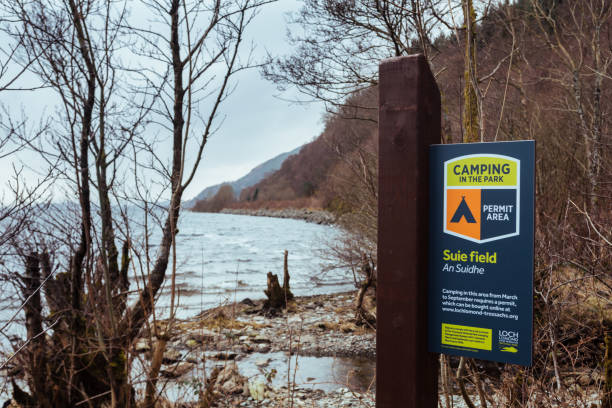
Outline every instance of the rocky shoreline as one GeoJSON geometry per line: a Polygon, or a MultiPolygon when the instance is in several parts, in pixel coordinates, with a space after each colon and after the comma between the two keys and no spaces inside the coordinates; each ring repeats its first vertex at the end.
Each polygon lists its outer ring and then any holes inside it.
{"type": "MultiPolygon", "coordinates": [[[[284,312],[271,313],[263,308],[263,301],[245,300],[204,311],[194,318],[178,321],[165,353],[160,376],[166,383],[165,403],[159,406],[167,408],[180,407],[184,408],[197,407],[197,390],[210,389],[214,403],[203,406],[224,408],[237,407],[375,407],[374,377],[375,373],[376,335],[372,328],[354,325],[354,302],[356,291],[344,293],[297,297],[284,312]],[[346,367],[338,376],[323,376],[323,372],[337,365],[346,367]],[[305,375],[298,374],[305,370],[305,375]]],[[[598,394],[593,388],[602,381],[599,371],[591,373],[580,371],[563,380],[571,392],[582,392],[589,401],[595,401],[598,394]]],[[[147,336],[140,339],[135,345],[135,351],[140,359],[149,360],[156,339],[147,336]]],[[[468,408],[456,384],[452,381],[448,386],[451,393],[448,397],[455,408],[468,408]]],[[[468,383],[467,391],[476,407],[480,407],[479,396],[475,388],[468,383]]],[[[503,401],[504,395],[492,395],[493,399],[503,401]]],[[[446,392],[441,384],[441,396],[446,392]]],[[[456,369],[457,360],[451,369],[456,369]]]]}
{"type": "Polygon", "coordinates": [[[336,223],[336,218],[332,213],[322,210],[317,210],[301,208],[268,209],[264,208],[260,209],[226,209],[221,210],[221,213],[228,214],[241,215],[258,216],[278,218],[285,218],[302,220],[313,223],[324,225],[330,225],[336,223]]]}
{"type": "MultiPolygon", "coordinates": [[[[208,388],[215,390],[217,407],[273,407],[288,406],[286,401],[293,400],[293,406],[337,407],[350,406],[374,406],[374,396],[369,387],[374,374],[375,360],[375,331],[371,328],[355,325],[353,304],[356,292],[338,294],[297,297],[284,312],[270,312],[263,309],[263,301],[246,300],[208,310],[189,320],[176,322],[174,331],[165,353],[160,374],[169,382],[170,388],[185,383],[193,384],[204,377],[203,372],[207,373],[208,388]],[[359,385],[347,378],[345,383],[330,384],[316,364],[325,361],[342,360],[344,365],[356,358],[368,367],[361,375],[369,377],[359,385]],[[287,361],[295,367],[296,360],[299,367],[313,365],[311,377],[294,381],[288,373],[287,361]]],[[[135,343],[135,352],[149,360],[156,339],[146,335],[135,343]]],[[[167,406],[178,406],[173,398],[168,398],[175,403],[167,406]]],[[[186,399],[181,406],[190,406],[186,399]]]]}

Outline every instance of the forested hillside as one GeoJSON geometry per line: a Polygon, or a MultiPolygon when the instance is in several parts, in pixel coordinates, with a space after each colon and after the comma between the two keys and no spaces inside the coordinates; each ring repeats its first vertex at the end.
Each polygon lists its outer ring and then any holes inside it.
{"type": "MultiPolygon", "coordinates": [[[[479,101],[477,141],[536,139],[538,148],[538,216],[556,220],[567,210],[568,198],[579,207],[599,208],[608,216],[611,170],[609,119],[612,108],[606,101],[610,98],[610,79],[605,74],[610,62],[609,17],[594,26],[588,9],[561,3],[547,14],[546,10],[534,10],[529,1],[522,1],[513,6],[491,9],[478,26],[476,41],[478,61],[477,72],[479,91],[476,95],[479,101]],[[594,38],[600,39],[595,48],[594,38]]],[[[373,199],[376,168],[377,96],[376,80],[372,79],[370,84],[334,106],[334,113],[327,116],[325,131],[298,154],[286,161],[280,170],[243,192],[236,207],[269,207],[310,205],[327,209],[341,214],[361,210],[364,199],[357,199],[356,187],[371,188],[373,199]]],[[[465,140],[464,49],[461,32],[450,32],[435,39],[430,45],[430,62],[441,92],[443,103],[443,143],[456,143],[465,140]]],[[[277,80],[289,80],[281,70],[270,75],[277,80]]],[[[419,51],[419,44],[413,44],[415,53],[419,51]]]]}
{"type": "MultiPolygon", "coordinates": [[[[337,180],[347,176],[346,170],[342,170],[342,163],[360,150],[365,150],[372,154],[375,145],[374,141],[377,129],[376,120],[376,110],[364,111],[348,107],[328,117],[323,133],[301,150],[299,154],[292,157],[285,161],[280,169],[257,184],[243,191],[239,200],[257,206],[273,201],[283,201],[290,205],[294,200],[297,205],[301,200],[312,198],[311,204],[324,208],[340,210],[340,200],[344,200],[337,190],[337,180]],[[360,119],[350,119],[359,114],[360,119]]],[[[376,88],[361,92],[351,97],[350,102],[354,104],[371,104],[376,97],[376,88]]]]}
{"type": "MultiPolygon", "coordinates": [[[[555,9],[555,25],[529,13],[528,2],[524,1],[513,7],[492,10],[478,27],[477,45],[479,82],[484,87],[479,96],[480,101],[478,140],[489,141],[535,139],[538,143],[539,177],[546,176],[547,181],[538,183],[541,200],[574,191],[588,205],[606,204],[599,196],[610,194],[606,181],[611,175],[608,123],[611,106],[606,103],[610,96],[609,78],[595,68],[598,64],[606,70],[608,61],[602,54],[609,47],[608,40],[600,45],[599,54],[593,54],[592,37],[607,38],[608,33],[576,32],[589,28],[588,21],[583,21],[584,27],[574,27],[575,10],[565,7],[555,9]],[[596,193],[595,188],[605,188],[596,193]]],[[[324,208],[343,211],[352,204],[338,190],[339,169],[358,148],[374,153],[377,124],[377,88],[374,80],[370,88],[355,93],[331,114],[327,116],[325,131],[298,154],[286,161],[281,169],[254,186],[244,190],[239,199],[245,205],[258,206],[273,205],[273,201],[289,202],[306,198],[316,198],[311,202],[324,208]]],[[[457,143],[463,140],[464,83],[463,48],[452,33],[437,38],[432,46],[437,54],[431,60],[443,100],[443,143],[457,143]]],[[[562,205],[556,198],[545,207],[562,205]]]]}
{"type": "MultiPolygon", "coordinates": [[[[579,406],[575,395],[567,391],[578,379],[570,373],[593,371],[580,384],[594,384],[603,390],[602,406],[611,407],[612,375],[611,339],[612,259],[612,103],[612,54],[611,5],[609,1],[524,0],[489,6],[481,2],[464,1],[458,15],[444,15],[465,23],[455,30],[455,20],[444,29],[443,2],[434,2],[421,13],[429,18],[413,20],[407,13],[403,18],[377,10],[367,1],[355,9],[309,1],[293,22],[306,29],[306,34],[296,40],[298,51],[289,57],[276,59],[266,70],[266,76],[284,86],[293,85],[315,99],[324,100],[330,110],[324,132],[280,170],[247,191],[234,206],[255,207],[310,204],[336,212],[347,233],[345,241],[332,248],[340,264],[362,265],[363,256],[376,258],[377,86],[376,68],[382,43],[397,55],[425,53],[442,93],[442,143],[518,140],[536,140],[536,189],[535,364],[531,371],[508,366],[493,374],[468,361],[470,381],[481,388],[484,375],[511,406],[526,406],[528,400],[538,406],[551,406],[551,389],[559,406],[579,406]],[[382,33],[368,24],[375,16],[390,23],[382,33]],[[340,38],[341,31],[352,39],[340,38]]],[[[443,372],[457,368],[456,376],[463,387],[464,366],[443,358],[443,372]]],[[[484,407],[488,386],[478,391],[484,407]]]]}

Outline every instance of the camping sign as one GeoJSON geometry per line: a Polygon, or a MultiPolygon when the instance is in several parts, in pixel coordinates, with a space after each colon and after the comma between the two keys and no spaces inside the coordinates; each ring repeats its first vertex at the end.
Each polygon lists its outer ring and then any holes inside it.
{"type": "Polygon", "coordinates": [[[444,205],[443,210],[444,224],[444,232],[461,238],[480,243],[502,239],[519,234],[519,216],[517,204],[519,200],[520,180],[520,160],[508,156],[489,154],[474,154],[457,157],[445,162],[444,179],[444,205]]]}
{"type": "Polygon", "coordinates": [[[430,230],[428,292],[428,325],[429,351],[525,365],[530,365],[532,358],[532,326],[534,219],[534,186],[535,146],[533,141],[437,145],[430,146],[430,230]]]}

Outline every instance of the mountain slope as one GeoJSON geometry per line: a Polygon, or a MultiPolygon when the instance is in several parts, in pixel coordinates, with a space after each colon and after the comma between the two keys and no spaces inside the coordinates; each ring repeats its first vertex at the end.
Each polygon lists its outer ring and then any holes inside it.
{"type": "MultiPolygon", "coordinates": [[[[254,185],[243,190],[238,203],[233,203],[232,208],[266,208],[311,206],[315,205],[330,210],[335,206],[342,205],[347,212],[349,203],[340,203],[351,196],[347,191],[360,187],[363,182],[368,182],[375,177],[376,159],[377,109],[356,109],[349,106],[339,109],[336,115],[327,118],[323,132],[311,142],[303,146],[299,153],[287,159],[278,170],[254,185]]],[[[371,88],[350,97],[348,102],[357,106],[377,106],[377,89],[371,88]]],[[[363,206],[363,198],[350,198],[352,205],[363,206]]]]}
{"type": "Polygon", "coordinates": [[[298,154],[302,146],[301,146],[291,151],[281,154],[255,167],[246,175],[234,181],[221,183],[206,188],[192,199],[183,204],[185,208],[193,208],[197,201],[208,199],[216,194],[222,185],[229,184],[232,188],[236,196],[239,197],[243,189],[253,186],[262,180],[267,176],[280,169],[285,160],[291,156],[298,154]]]}

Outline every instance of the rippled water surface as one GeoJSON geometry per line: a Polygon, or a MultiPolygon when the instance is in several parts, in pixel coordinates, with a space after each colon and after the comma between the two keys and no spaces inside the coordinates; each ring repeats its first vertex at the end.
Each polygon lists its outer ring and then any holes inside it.
{"type": "MultiPolygon", "coordinates": [[[[284,251],[289,250],[288,260],[291,291],[297,295],[322,294],[349,290],[355,288],[346,271],[334,270],[322,273],[331,264],[324,260],[321,253],[327,243],[337,238],[339,233],[335,227],[314,224],[299,220],[224,214],[182,212],[177,239],[177,275],[178,301],[177,318],[189,318],[202,310],[227,302],[240,301],[246,298],[257,299],[264,298],[268,271],[277,274],[282,285],[284,251]]],[[[16,311],[21,302],[12,285],[8,284],[3,287],[4,300],[0,309],[0,322],[6,322],[16,311]]],[[[166,281],[157,303],[157,311],[163,314],[170,302],[170,293],[171,262],[166,275],[166,281]]],[[[21,311],[16,322],[6,329],[5,333],[22,334],[21,320],[23,316],[21,311]]],[[[150,239],[153,256],[161,234],[158,230],[150,239]]],[[[137,285],[132,275],[131,290],[142,287],[142,281],[137,285]]],[[[15,268],[20,268],[21,264],[17,262],[15,268]]]]}
{"type": "MultiPolygon", "coordinates": [[[[176,281],[179,295],[177,317],[187,319],[203,310],[226,302],[239,301],[245,298],[258,299],[263,298],[269,270],[278,275],[282,284],[284,250],[289,250],[288,260],[291,290],[297,296],[339,292],[355,289],[348,271],[334,270],[323,273],[331,264],[321,255],[327,243],[332,242],[340,235],[335,227],[318,225],[298,220],[223,214],[196,213],[186,212],[181,215],[177,240],[177,270],[176,281]]],[[[374,363],[368,360],[321,357],[300,357],[296,380],[298,384],[310,386],[316,389],[330,390],[348,385],[357,389],[365,389],[371,386],[374,363]]],[[[258,359],[269,359],[267,370],[275,369],[281,374],[287,369],[289,359],[282,353],[271,353],[267,355],[252,354],[239,364],[245,375],[251,377],[263,374],[258,365],[258,359]]],[[[169,266],[166,281],[157,303],[157,310],[162,313],[167,310],[170,300],[169,292],[171,268],[169,266]]],[[[5,301],[0,313],[0,321],[5,321],[15,313],[20,302],[15,295],[5,301]]],[[[7,328],[4,332],[24,336],[22,317],[7,328]]],[[[151,237],[150,243],[155,246],[159,241],[159,232],[151,237]]],[[[273,381],[280,385],[284,376],[280,375],[273,381]]],[[[6,390],[0,389],[0,397],[7,397],[6,390]]],[[[131,289],[137,289],[133,278],[131,289]]]]}
{"type": "MultiPolygon", "coordinates": [[[[337,270],[321,273],[330,264],[322,259],[321,252],[327,243],[337,238],[338,232],[334,227],[318,225],[298,220],[223,214],[193,213],[187,212],[182,215],[177,240],[177,282],[180,289],[178,317],[194,315],[201,310],[225,302],[247,298],[256,299],[264,297],[268,271],[277,274],[282,284],[284,250],[290,251],[288,260],[291,290],[296,295],[322,294],[349,290],[354,288],[346,271],[337,270]]],[[[169,305],[168,286],[157,304],[162,307],[169,305]]]]}

